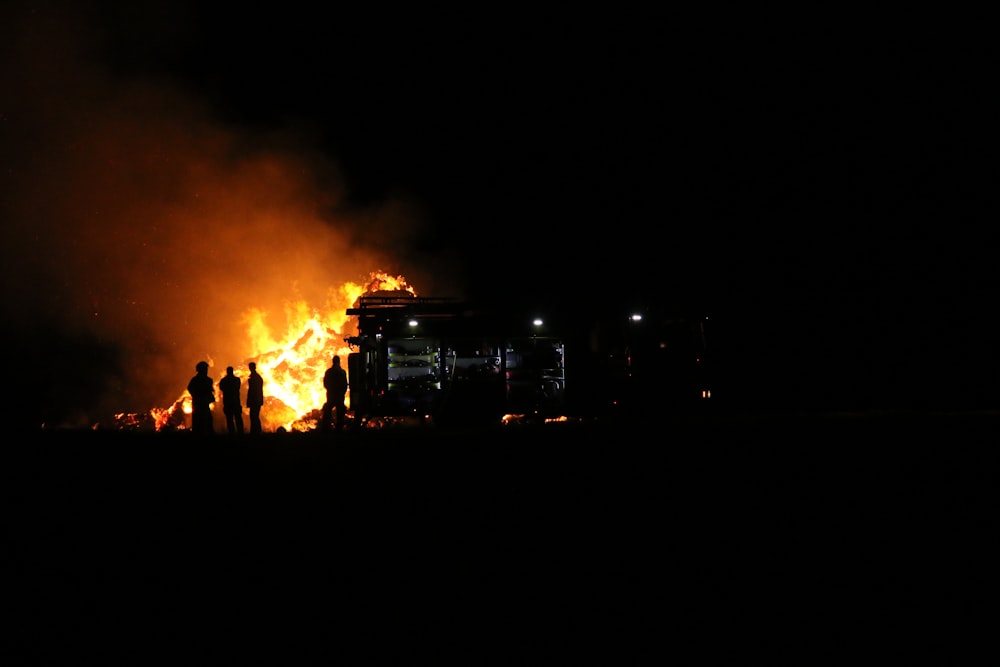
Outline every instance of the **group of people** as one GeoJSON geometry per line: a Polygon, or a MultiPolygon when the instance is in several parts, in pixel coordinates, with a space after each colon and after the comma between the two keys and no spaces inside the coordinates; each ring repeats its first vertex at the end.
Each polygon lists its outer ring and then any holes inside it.
{"type": "MultiPolygon", "coordinates": [[[[208,374],[209,364],[203,360],[195,365],[196,374],[190,379],[187,388],[192,400],[192,408],[191,431],[197,434],[214,434],[214,425],[211,406],[216,400],[213,380],[208,374]]],[[[226,419],[228,434],[241,436],[244,432],[241,398],[241,379],[235,375],[233,366],[227,366],[226,375],[217,383],[222,396],[223,413],[226,419]]],[[[262,432],[260,413],[264,400],[262,376],[257,372],[255,362],[249,362],[248,367],[250,372],[247,382],[247,405],[250,417],[250,434],[258,434],[262,432]]]]}
{"type": "MultiPolygon", "coordinates": [[[[191,431],[197,434],[214,434],[214,425],[211,405],[216,402],[214,380],[208,375],[209,363],[200,360],[195,366],[196,374],[190,379],[187,388],[192,400],[191,431]]],[[[323,407],[320,429],[326,431],[334,422],[337,432],[344,428],[346,413],[345,397],[349,385],[346,372],[341,366],[340,357],[334,354],[331,367],[327,369],[323,381],[327,396],[327,400],[323,407]]],[[[224,377],[219,380],[218,387],[222,395],[222,404],[227,426],[227,432],[231,435],[242,435],[244,431],[241,398],[241,381],[232,366],[228,366],[224,377]]],[[[260,414],[264,401],[263,378],[257,371],[256,362],[249,362],[248,369],[246,403],[249,411],[250,425],[250,434],[262,434],[260,414]]]]}

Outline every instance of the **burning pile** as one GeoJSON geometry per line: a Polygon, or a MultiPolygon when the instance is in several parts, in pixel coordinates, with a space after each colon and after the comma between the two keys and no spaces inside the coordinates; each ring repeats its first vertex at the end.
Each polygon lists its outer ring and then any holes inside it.
{"type": "MultiPolygon", "coordinates": [[[[242,379],[242,403],[245,407],[247,364],[253,360],[264,381],[265,402],[260,416],[265,433],[279,429],[305,431],[315,429],[325,397],[322,378],[334,355],[340,355],[344,363],[351,350],[344,339],[355,332],[348,326],[357,324],[345,312],[363,295],[381,291],[402,291],[417,296],[402,276],[391,276],[382,271],[371,272],[368,284],[349,282],[330,290],[322,312],[303,301],[286,303],[285,314],[288,325],[283,335],[276,336],[265,321],[267,313],[259,309],[251,309],[243,314],[243,319],[254,354],[234,371],[242,379]]],[[[185,430],[190,427],[191,397],[185,390],[171,407],[155,408],[146,413],[124,413],[116,415],[116,428],[123,430],[185,430]]],[[[221,416],[221,396],[217,389],[214,411],[221,416]]],[[[219,369],[209,373],[217,382],[221,374],[219,369]]],[[[215,367],[214,359],[209,358],[210,369],[215,367]]]]}

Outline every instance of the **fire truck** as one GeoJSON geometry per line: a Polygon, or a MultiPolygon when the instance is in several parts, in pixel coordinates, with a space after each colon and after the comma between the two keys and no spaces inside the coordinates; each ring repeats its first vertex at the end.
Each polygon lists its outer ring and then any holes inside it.
{"type": "Polygon", "coordinates": [[[403,291],[363,295],[346,314],[358,318],[357,335],[344,339],[353,350],[348,356],[351,409],[358,424],[379,418],[414,417],[439,424],[499,422],[506,414],[542,418],[559,415],[566,406],[566,349],[563,339],[549,332],[544,322],[478,308],[461,300],[432,297],[417,297],[403,291]]]}

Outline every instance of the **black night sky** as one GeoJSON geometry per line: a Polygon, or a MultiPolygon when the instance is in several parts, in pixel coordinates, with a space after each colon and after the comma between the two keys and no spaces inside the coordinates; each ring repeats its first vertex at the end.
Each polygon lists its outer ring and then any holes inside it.
{"type": "MultiPolygon", "coordinates": [[[[531,10],[530,16],[483,9],[434,12],[420,8],[367,11],[291,3],[259,9],[190,2],[97,3],[13,2],[0,22],[0,208],[5,230],[4,300],[16,370],[32,391],[53,397],[52,383],[88,390],[104,359],[119,359],[115,344],[85,321],[79,265],[73,253],[103,238],[113,245],[142,222],[144,196],[157,163],[186,176],[218,160],[271,151],[301,158],[281,179],[300,178],[275,196],[316,207],[337,233],[329,246],[350,254],[330,279],[343,279],[378,261],[428,294],[454,295],[582,317],[616,317],[634,306],[710,317],[721,395],[737,406],[848,408],[992,408],[996,402],[994,196],[995,146],[985,52],[970,40],[799,17],[531,10]],[[125,164],[108,189],[95,196],[92,172],[125,164]],[[79,156],[88,143],[122,146],[92,162],[79,156]],[[102,235],[108,209],[135,221],[102,235]]],[[[233,289],[247,291],[282,272],[266,268],[295,256],[288,243],[328,243],[306,231],[241,229],[234,214],[230,232],[210,239],[216,253],[243,257],[233,289]]],[[[190,193],[174,182],[154,188],[159,210],[183,210],[190,193]]],[[[168,278],[173,308],[192,310],[185,279],[168,278]]],[[[246,194],[248,208],[261,183],[231,186],[246,194]]],[[[163,252],[182,257],[191,244],[167,245],[163,252]]],[[[202,260],[192,251],[190,272],[202,260]]]]}

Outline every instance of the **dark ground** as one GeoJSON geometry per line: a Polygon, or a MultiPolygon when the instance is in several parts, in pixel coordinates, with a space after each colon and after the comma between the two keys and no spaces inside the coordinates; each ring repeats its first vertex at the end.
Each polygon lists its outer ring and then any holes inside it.
{"type": "Polygon", "coordinates": [[[4,602],[12,614],[1,659],[4,664],[94,663],[324,664],[641,664],[746,662],[753,659],[811,664],[828,659],[920,662],[937,655],[954,658],[988,636],[997,540],[998,414],[898,414],[676,416],[659,422],[562,424],[489,430],[400,430],[346,434],[337,442],[313,434],[269,434],[256,440],[91,431],[40,432],[8,438],[4,448],[4,602]]]}

